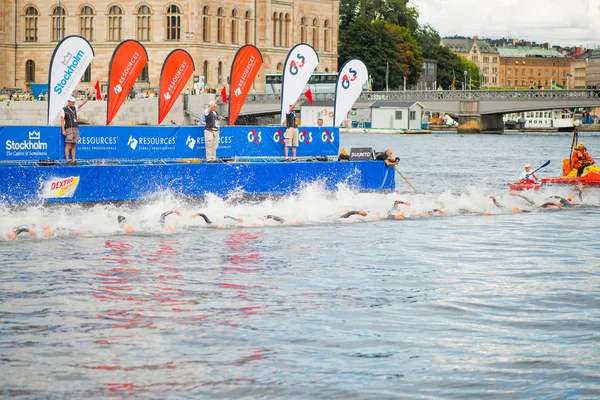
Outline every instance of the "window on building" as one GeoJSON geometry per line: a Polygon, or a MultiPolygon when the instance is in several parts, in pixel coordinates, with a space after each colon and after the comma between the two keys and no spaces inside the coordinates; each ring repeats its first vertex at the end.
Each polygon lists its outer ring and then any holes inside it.
{"type": "Polygon", "coordinates": [[[530,69],[530,77],[533,77],[534,72],[533,69],[530,69]]]}
{"type": "Polygon", "coordinates": [[[63,7],[57,7],[59,6],[53,8],[52,15],[52,31],[51,40],[55,42],[62,40],[65,36],[65,23],[66,19],[65,17],[66,13],[63,7]]]}
{"type": "Polygon", "coordinates": [[[151,14],[150,9],[147,5],[143,5],[138,8],[137,13],[136,21],[137,27],[137,40],[142,41],[151,41],[151,14]]]}
{"type": "Polygon", "coordinates": [[[493,74],[497,74],[498,72],[498,68],[496,67],[492,67],[492,72],[493,74]]]}
{"type": "Polygon", "coordinates": [[[203,32],[202,36],[204,42],[210,42],[210,10],[209,6],[204,6],[203,9],[203,32]]]}
{"type": "Polygon", "coordinates": [[[26,73],[25,80],[27,83],[31,83],[35,82],[35,62],[32,60],[27,60],[26,63],[26,73]]]}
{"type": "Polygon", "coordinates": [[[80,17],[80,35],[89,41],[93,41],[93,35],[94,13],[93,9],[89,6],[85,6],[81,8],[80,17]]]}
{"type": "Polygon", "coordinates": [[[416,111],[410,111],[410,120],[412,121],[416,120],[416,111]]]}
{"type": "Polygon", "coordinates": [[[507,75],[510,76],[511,74],[511,69],[507,69],[507,75]]]}
{"type": "Polygon", "coordinates": [[[487,74],[488,72],[489,74],[489,67],[484,67],[483,70],[483,72],[487,74]]]}
{"type": "Polygon", "coordinates": [[[286,13],[285,16],[285,34],[284,32],[285,40],[285,47],[289,47],[290,45],[290,32],[291,18],[289,13],[286,13]]]}
{"type": "Polygon", "coordinates": [[[395,111],[395,120],[402,120],[402,111],[395,111]]]}
{"type": "Polygon", "coordinates": [[[120,7],[115,5],[109,9],[108,18],[109,25],[108,34],[108,41],[121,41],[122,35],[122,17],[123,13],[120,7]]]}
{"type": "Polygon", "coordinates": [[[276,72],[281,73],[282,71],[283,66],[281,62],[279,62],[276,67],[276,72]]]}
{"type": "Polygon", "coordinates": [[[511,80],[509,80],[511,79],[507,80],[507,85],[510,86],[511,86],[511,80]]]}
{"type": "Polygon", "coordinates": [[[489,57],[485,56],[487,57],[483,57],[483,63],[489,63],[489,57]]]}
{"type": "Polygon", "coordinates": [[[273,47],[276,47],[278,45],[277,42],[277,36],[278,22],[279,14],[276,12],[274,12],[273,15],[273,20],[272,39],[272,43],[273,47]]]}
{"type": "Polygon", "coordinates": [[[303,16],[301,19],[300,28],[300,39],[301,43],[307,43],[307,21],[306,17],[303,16]]]}
{"type": "Polygon", "coordinates": [[[38,10],[34,7],[28,7],[25,12],[25,42],[37,42],[38,38],[38,20],[39,14],[38,10]]]}
{"type": "Polygon", "coordinates": [[[247,10],[245,16],[245,43],[247,44],[251,44],[253,40],[252,39],[252,23],[251,18],[252,20],[252,15],[251,11],[247,10]]]}
{"type": "Polygon", "coordinates": [[[138,76],[137,81],[138,82],[149,82],[149,75],[148,68],[148,64],[146,64],[138,76]]]}
{"type": "Polygon", "coordinates": [[[478,56],[474,55],[472,57],[472,61],[474,62],[478,62],[478,56]]]}
{"type": "Polygon", "coordinates": [[[541,76],[541,71],[539,68],[537,71],[537,75],[538,77],[541,76]]]}
{"type": "Polygon", "coordinates": [[[91,82],[91,63],[85,70],[81,80],[83,82],[91,82]]]}
{"type": "Polygon", "coordinates": [[[278,17],[278,46],[282,46],[283,40],[283,29],[284,17],[283,13],[280,13],[278,17]]]}
{"type": "Polygon", "coordinates": [[[171,5],[167,7],[166,20],[166,40],[177,41],[181,39],[181,11],[178,5],[171,5]]]}
{"type": "Polygon", "coordinates": [[[239,36],[239,13],[237,9],[233,9],[232,11],[231,32],[231,43],[234,44],[238,44],[239,40],[238,38],[239,36]]]}
{"type": "Polygon", "coordinates": [[[208,61],[204,61],[203,68],[203,74],[205,85],[208,85],[208,71],[209,63],[208,61]]]}
{"type": "Polygon", "coordinates": [[[497,84],[497,77],[495,76],[493,77],[492,78],[492,84],[495,84],[493,85],[497,84]]]}
{"type": "Polygon", "coordinates": [[[223,75],[222,77],[223,71],[223,63],[220,61],[219,60],[218,67],[218,84],[221,84],[223,80],[223,75]]]}
{"type": "Polygon", "coordinates": [[[497,63],[498,62],[498,58],[497,57],[493,57],[493,63],[497,63]]]}
{"type": "Polygon", "coordinates": [[[319,49],[319,38],[318,19],[314,17],[312,27],[313,25],[312,32],[312,46],[317,52],[319,49]]]}
{"type": "Polygon", "coordinates": [[[331,51],[330,26],[330,21],[325,19],[323,27],[324,26],[323,32],[324,34],[324,51],[331,51]]]}
{"type": "Polygon", "coordinates": [[[526,74],[526,70],[524,69],[522,69],[522,76],[525,76],[526,74]]]}
{"type": "Polygon", "coordinates": [[[224,43],[224,38],[225,34],[224,27],[224,10],[221,6],[217,11],[217,42],[220,43],[224,43]]]}
{"type": "Polygon", "coordinates": [[[521,86],[526,86],[525,80],[522,80],[521,82],[521,86]]]}

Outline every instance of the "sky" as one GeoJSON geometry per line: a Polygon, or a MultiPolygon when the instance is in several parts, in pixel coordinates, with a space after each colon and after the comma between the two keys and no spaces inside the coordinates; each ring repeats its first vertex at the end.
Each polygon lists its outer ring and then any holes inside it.
{"type": "Polygon", "coordinates": [[[487,38],[498,38],[507,37],[543,43],[548,42],[552,45],[571,46],[583,46],[587,48],[594,48],[600,44],[600,0],[410,0],[419,10],[419,21],[421,25],[429,24],[437,30],[442,37],[458,35],[469,37],[476,35],[487,38]]]}

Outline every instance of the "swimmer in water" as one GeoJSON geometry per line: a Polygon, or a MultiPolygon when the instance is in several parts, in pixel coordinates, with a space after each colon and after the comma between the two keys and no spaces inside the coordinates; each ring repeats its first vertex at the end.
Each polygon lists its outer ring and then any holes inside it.
{"type": "Polygon", "coordinates": [[[195,219],[196,217],[200,217],[204,219],[205,223],[208,225],[212,224],[212,221],[203,213],[196,213],[191,216],[190,215],[190,219],[195,219]]]}
{"type": "Polygon", "coordinates": [[[178,210],[171,210],[165,212],[161,214],[160,219],[159,221],[162,228],[169,232],[174,232],[175,230],[174,226],[169,225],[165,225],[165,221],[166,217],[172,214],[175,214],[179,216],[183,216],[182,215],[178,210]]]}
{"type": "Polygon", "coordinates": [[[26,233],[28,233],[31,238],[36,239],[37,235],[33,229],[31,229],[35,226],[28,227],[24,226],[17,226],[12,229],[7,235],[9,240],[17,240],[21,234],[26,233]]]}
{"type": "Polygon", "coordinates": [[[348,211],[346,212],[340,216],[338,217],[346,219],[353,215],[359,215],[364,217],[367,216],[367,213],[363,211],[348,211]]]}
{"type": "Polygon", "coordinates": [[[286,221],[282,218],[274,215],[267,215],[262,218],[266,219],[270,219],[280,223],[282,224],[286,221]]]}

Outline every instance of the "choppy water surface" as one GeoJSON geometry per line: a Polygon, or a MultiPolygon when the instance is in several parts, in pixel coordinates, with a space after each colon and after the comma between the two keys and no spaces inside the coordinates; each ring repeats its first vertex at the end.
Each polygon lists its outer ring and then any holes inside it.
{"type": "MultiPolygon", "coordinates": [[[[586,189],[581,200],[571,189],[555,187],[520,197],[510,196],[504,184],[517,178],[525,161],[535,166],[553,160],[539,175],[558,177],[562,158],[568,156],[571,138],[567,135],[460,136],[452,133],[422,136],[342,135],[343,147],[373,145],[378,151],[390,146],[401,159],[400,170],[420,192],[416,194],[399,178],[396,194],[360,194],[343,187],[336,194],[324,193],[317,184],[305,188],[299,196],[252,203],[212,198],[201,204],[184,204],[168,196],[133,208],[111,206],[33,208],[17,211],[0,208],[0,256],[3,262],[0,278],[0,396],[10,398],[104,398],[128,396],[150,398],[590,398],[600,395],[598,344],[600,323],[598,223],[600,192],[586,189]],[[552,195],[574,196],[582,208],[542,210],[536,208],[552,195]],[[7,231],[20,224],[35,224],[39,239],[5,240],[7,231]],[[407,201],[404,220],[384,220],[395,199],[407,201]],[[160,213],[177,208],[183,216],[170,215],[166,221],[174,232],[166,232],[159,224],[160,213]],[[116,222],[117,215],[125,215],[136,232],[125,235],[116,222]],[[365,210],[369,215],[339,219],[345,210],[365,210]],[[194,212],[203,212],[214,221],[209,227],[200,219],[188,219],[194,212]],[[56,236],[48,239],[41,234],[43,224],[49,224],[56,236]],[[433,209],[444,209],[444,215],[420,216],[433,209]],[[268,213],[285,219],[283,224],[265,217],[268,213]],[[504,209],[494,206],[489,196],[493,194],[504,209]],[[514,207],[530,213],[512,213],[514,207]]],[[[600,158],[600,136],[582,137],[593,156],[600,158]]]]}

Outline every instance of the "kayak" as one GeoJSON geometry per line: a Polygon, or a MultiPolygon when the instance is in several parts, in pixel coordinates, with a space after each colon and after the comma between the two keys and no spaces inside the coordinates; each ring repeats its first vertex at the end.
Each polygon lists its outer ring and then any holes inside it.
{"type": "Polygon", "coordinates": [[[508,183],[509,189],[512,190],[518,191],[529,190],[535,190],[539,189],[542,185],[542,183],[519,183],[521,184],[515,183],[508,183]]]}
{"type": "Polygon", "coordinates": [[[581,184],[585,186],[600,186],[600,172],[590,172],[586,174],[579,177],[570,175],[556,178],[543,178],[542,181],[544,183],[554,184],[577,185],[581,184]]]}

